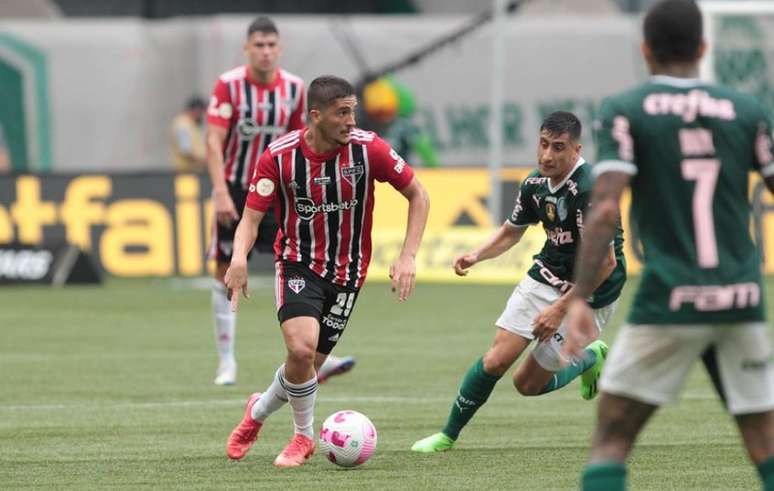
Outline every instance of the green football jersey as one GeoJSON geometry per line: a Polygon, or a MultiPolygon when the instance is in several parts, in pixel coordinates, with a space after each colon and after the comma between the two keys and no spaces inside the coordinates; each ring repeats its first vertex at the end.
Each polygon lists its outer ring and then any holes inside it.
{"type": "Polygon", "coordinates": [[[594,170],[595,176],[611,170],[631,174],[633,228],[638,231],[644,249],[644,268],[628,321],[634,324],[681,324],[759,321],[764,319],[764,296],[761,283],[760,256],[750,236],[749,223],[751,208],[748,197],[748,175],[750,170],[760,171],[764,176],[774,174],[770,122],[755,99],[727,88],[705,85],[697,80],[655,76],[645,84],[603,102],[595,129],[599,155],[594,170]]]}
{"type": "MultiPolygon", "coordinates": [[[[539,171],[535,170],[522,182],[513,212],[507,221],[514,226],[526,226],[542,222],[547,238],[541,251],[533,257],[534,263],[527,274],[537,281],[555,287],[564,293],[571,287],[576,254],[582,237],[584,215],[589,204],[593,182],[590,165],[581,158],[564,181],[554,187],[549,183],[549,178],[540,176],[539,171]]],[[[617,263],[615,270],[597,289],[588,301],[593,308],[600,308],[610,304],[618,298],[626,278],[626,266],[623,250],[623,235],[620,226],[615,237],[614,246],[617,263]]]]}

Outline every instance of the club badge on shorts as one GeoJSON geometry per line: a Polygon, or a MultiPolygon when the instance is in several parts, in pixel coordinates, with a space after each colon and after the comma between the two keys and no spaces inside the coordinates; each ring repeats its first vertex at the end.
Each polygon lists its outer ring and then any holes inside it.
{"type": "Polygon", "coordinates": [[[291,290],[297,294],[304,289],[305,285],[305,280],[300,277],[295,277],[288,280],[288,286],[291,290]]]}

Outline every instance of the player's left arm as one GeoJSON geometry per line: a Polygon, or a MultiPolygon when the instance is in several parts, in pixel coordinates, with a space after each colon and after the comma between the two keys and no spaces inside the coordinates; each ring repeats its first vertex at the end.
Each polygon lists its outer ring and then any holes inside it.
{"type": "Polygon", "coordinates": [[[595,181],[592,197],[593,206],[584,226],[584,239],[576,256],[575,271],[575,284],[572,290],[567,313],[568,334],[565,338],[563,350],[566,354],[574,355],[580,352],[596,335],[592,312],[585,299],[597,288],[598,270],[602,268],[609,251],[610,244],[614,237],[619,222],[619,207],[621,195],[630,182],[631,173],[616,171],[608,171],[599,175],[595,181]]]}
{"type": "Polygon", "coordinates": [[[562,350],[567,357],[576,355],[597,336],[598,332],[595,325],[592,311],[586,300],[596,288],[597,272],[602,266],[619,222],[619,204],[622,193],[638,170],[635,154],[635,142],[636,126],[633,119],[629,116],[630,108],[616,97],[603,101],[594,125],[594,133],[597,149],[597,162],[592,169],[596,177],[590,202],[594,204],[584,224],[583,238],[575,259],[575,283],[565,319],[566,329],[562,350]]]}
{"type": "Polygon", "coordinates": [[[393,291],[398,291],[399,300],[404,301],[410,296],[415,287],[416,267],[416,255],[419,249],[429,213],[429,196],[426,190],[415,175],[409,184],[399,191],[408,201],[408,215],[406,232],[404,242],[399,256],[390,268],[390,275],[393,291]]]}
{"type": "Polygon", "coordinates": [[[398,292],[399,301],[405,301],[412,293],[415,285],[416,267],[415,258],[419,248],[429,213],[429,195],[414,173],[410,166],[386,142],[374,134],[374,140],[367,146],[374,178],[381,182],[388,182],[408,200],[408,216],[406,232],[402,249],[398,257],[390,268],[390,276],[392,284],[392,290],[398,292]]]}

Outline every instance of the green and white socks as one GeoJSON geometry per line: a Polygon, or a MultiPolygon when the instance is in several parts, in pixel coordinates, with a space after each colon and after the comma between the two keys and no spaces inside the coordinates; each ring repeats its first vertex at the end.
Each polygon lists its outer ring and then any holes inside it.
{"type": "Polygon", "coordinates": [[[555,373],[546,385],[541,389],[540,394],[545,394],[564,387],[587,370],[595,365],[597,361],[597,353],[591,349],[585,348],[582,356],[576,357],[573,362],[555,373]]]}
{"type": "Polygon", "coordinates": [[[477,360],[469,369],[465,375],[451,410],[446,425],[441,432],[453,440],[457,439],[462,428],[468,423],[475,413],[487,400],[501,376],[488,374],[483,368],[483,357],[477,360]]]}

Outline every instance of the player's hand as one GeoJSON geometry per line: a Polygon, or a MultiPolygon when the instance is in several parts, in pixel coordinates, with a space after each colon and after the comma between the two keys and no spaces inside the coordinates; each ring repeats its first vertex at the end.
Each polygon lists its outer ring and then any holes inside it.
{"type": "Polygon", "coordinates": [[[562,351],[563,355],[569,358],[579,356],[584,348],[598,337],[598,331],[595,323],[592,309],[585,300],[578,298],[574,298],[571,302],[568,308],[566,319],[566,330],[562,347],[562,351]]]}
{"type": "Polygon", "coordinates": [[[559,328],[566,312],[562,305],[557,302],[547,307],[536,316],[533,322],[533,334],[538,342],[545,342],[549,340],[559,328]]]}
{"type": "Polygon", "coordinates": [[[233,202],[227,190],[215,190],[213,193],[213,204],[217,222],[224,226],[228,226],[239,220],[239,215],[233,202]]]}
{"type": "Polygon", "coordinates": [[[478,261],[477,255],[471,252],[455,257],[453,262],[453,266],[455,273],[459,276],[466,276],[468,273],[468,269],[475,265],[478,261]]]}
{"type": "Polygon", "coordinates": [[[247,264],[246,260],[233,260],[226,272],[224,279],[227,289],[227,296],[230,301],[231,309],[234,313],[238,310],[239,296],[240,291],[245,298],[249,298],[247,264]]]}
{"type": "Polygon", "coordinates": [[[414,257],[406,255],[400,255],[390,267],[389,275],[391,279],[392,291],[398,293],[399,301],[405,301],[412,293],[415,287],[416,266],[414,257]]]}

